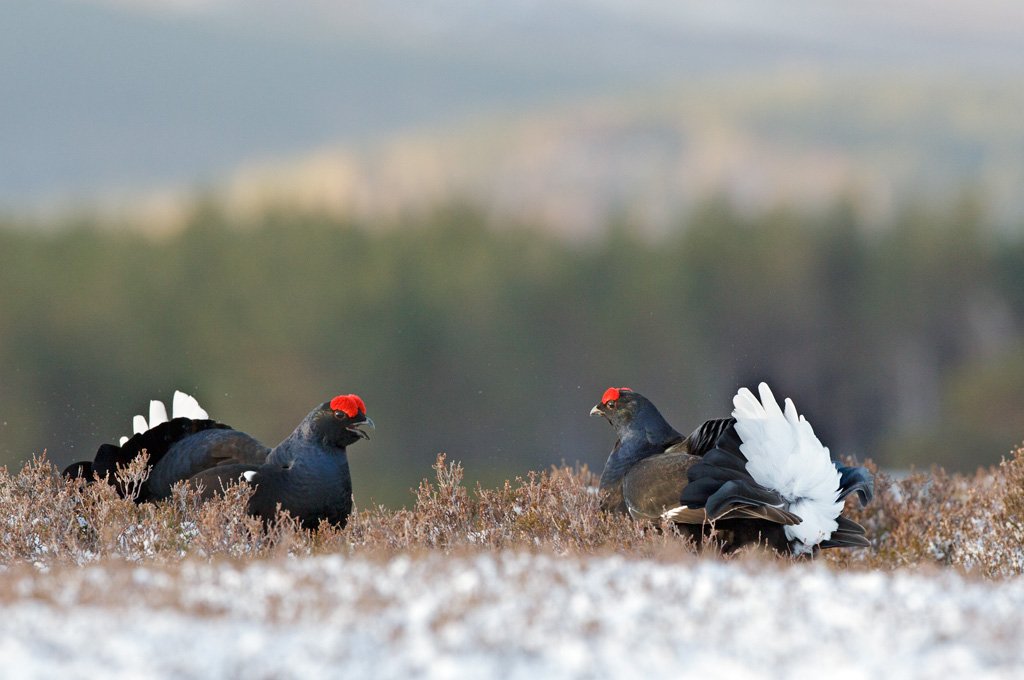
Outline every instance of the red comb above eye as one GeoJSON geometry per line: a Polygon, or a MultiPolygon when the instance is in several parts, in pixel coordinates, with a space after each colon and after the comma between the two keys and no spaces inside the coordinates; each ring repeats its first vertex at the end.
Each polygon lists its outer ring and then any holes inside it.
{"type": "Polygon", "coordinates": [[[633,391],[629,388],[624,387],[620,388],[610,388],[606,390],[602,397],[602,403],[605,403],[619,399],[621,391],[633,391]]]}
{"type": "Polygon", "coordinates": [[[341,411],[350,417],[354,417],[357,413],[361,413],[365,414],[365,406],[362,400],[357,395],[340,395],[334,398],[330,403],[330,409],[337,411],[341,411]]]}

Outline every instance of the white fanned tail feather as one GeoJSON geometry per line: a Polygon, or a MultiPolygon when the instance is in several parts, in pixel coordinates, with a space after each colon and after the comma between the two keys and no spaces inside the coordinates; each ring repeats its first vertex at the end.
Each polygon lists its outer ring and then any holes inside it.
{"type": "MultiPolygon", "coordinates": [[[[209,417],[207,412],[201,408],[197,400],[193,397],[180,391],[175,391],[172,402],[172,418],[186,417],[192,419],[205,420],[209,417]]],[[[136,415],[133,419],[133,434],[139,434],[168,421],[167,409],[161,400],[150,400],[149,421],[142,415],[136,415]]],[[[122,436],[119,443],[123,446],[128,441],[129,437],[122,436]]]]}
{"type": "Polygon", "coordinates": [[[766,383],[759,384],[760,401],[746,388],[741,388],[734,398],[735,429],[742,442],[740,449],[747,459],[746,470],[757,483],[782,495],[790,504],[788,510],[802,518],[801,524],[784,527],[787,539],[797,542],[792,546],[796,554],[808,552],[821,541],[828,539],[838,526],[837,519],[845,504],[837,499],[840,488],[841,476],[830,459],[829,450],[820,443],[808,421],[798,414],[792,401],[786,398],[784,413],[766,383]]]}
{"type": "Polygon", "coordinates": [[[193,397],[180,391],[175,391],[173,398],[172,407],[173,417],[186,417],[195,420],[204,420],[209,419],[208,413],[200,406],[197,400],[193,397]]]}

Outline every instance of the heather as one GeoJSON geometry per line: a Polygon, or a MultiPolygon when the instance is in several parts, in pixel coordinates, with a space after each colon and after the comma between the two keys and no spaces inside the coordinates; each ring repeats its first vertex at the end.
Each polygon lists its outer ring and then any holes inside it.
{"type": "MultiPolygon", "coordinates": [[[[287,514],[268,526],[244,513],[249,487],[232,485],[220,498],[206,503],[182,483],[167,502],[138,504],[118,497],[111,486],[61,479],[46,459],[35,459],[17,472],[0,472],[0,511],[4,525],[0,562],[10,568],[26,563],[45,568],[110,560],[143,563],[172,563],[196,559],[272,559],[284,556],[337,554],[387,560],[399,555],[496,553],[507,550],[580,557],[615,554],[634,558],[689,561],[702,558],[725,561],[774,559],[758,547],[723,556],[713,538],[698,547],[667,526],[652,526],[598,510],[595,475],[585,467],[556,467],[510,480],[495,488],[465,484],[463,465],[438,456],[433,476],[417,485],[411,506],[394,509],[381,506],[358,507],[344,530],[324,523],[315,531],[302,530],[287,514]]],[[[999,466],[970,475],[948,473],[939,468],[895,478],[868,464],[876,476],[875,500],[865,508],[849,499],[846,514],[865,526],[872,549],[824,551],[816,560],[837,569],[884,570],[948,568],[993,580],[1016,576],[1024,570],[1024,449],[1019,449],[999,466]]],[[[120,474],[129,489],[147,473],[141,458],[120,474]]],[[[782,558],[781,563],[804,561],[782,558]]]]}

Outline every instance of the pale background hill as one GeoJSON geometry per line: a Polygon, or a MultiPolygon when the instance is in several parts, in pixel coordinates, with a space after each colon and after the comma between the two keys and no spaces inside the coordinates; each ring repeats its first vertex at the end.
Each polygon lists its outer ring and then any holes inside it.
{"type": "Polygon", "coordinates": [[[754,208],[786,202],[828,202],[837,192],[854,194],[875,214],[887,214],[905,198],[941,196],[969,185],[991,200],[991,211],[1003,221],[1022,215],[1018,187],[1024,162],[1021,73],[1024,68],[1024,10],[1010,2],[851,3],[730,1],[707,6],[606,0],[489,3],[485,6],[451,0],[366,2],[232,2],[228,0],[7,0],[0,38],[5,53],[0,110],[0,207],[36,214],[83,206],[178,223],[186,201],[214,185],[239,210],[279,201],[375,216],[416,208],[456,195],[497,211],[576,231],[590,228],[611,209],[663,227],[677,211],[711,192],[723,192],[754,208]]]}
{"type": "MultiPolygon", "coordinates": [[[[783,73],[695,81],[655,92],[645,91],[442,130],[402,133],[373,144],[322,150],[295,160],[246,164],[220,186],[218,194],[232,212],[252,215],[275,205],[356,215],[361,218],[392,217],[460,199],[484,206],[499,218],[556,227],[574,234],[594,233],[612,214],[661,233],[710,195],[720,194],[752,213],[791,204],[821,210],[845,195],[878,223],[912,201],[936,202],[959,190],[975,190],[998,221],[1008,223],[1024,214],[1024,145],[1007,146],[1007,139],[1024,140],[1024,85],[948,79],[871,78],[810,72],[783,73]]],[[[185,193],[177,205],[188,207],[185,193]]]]}

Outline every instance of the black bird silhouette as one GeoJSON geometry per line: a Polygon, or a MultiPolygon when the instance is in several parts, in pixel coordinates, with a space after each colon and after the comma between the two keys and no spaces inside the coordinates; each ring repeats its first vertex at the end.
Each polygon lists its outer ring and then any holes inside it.
{"type": "Polygon", "coordinates": [[[106,444],[100,446],[93,462],[76,462],[63,471],[66,476],[107,479],[124,496],[126,491],[113,476],[117,466],[127,464],[143,451],[149,454],[150,475],[133,496],[137,502],[160,500],[169,496],[174,483],[183,480],[202,487],[205,497],[219,492],[227,483],[242,480],[255,486],[248,508],[249,512],[269,522],[276,514],[278,506],[289,512],[308,528],[315,528],[322,519],[344,527],[352,508],[352,487],[346,448],[360,439],[370,439],[362,426],[374,427],[366,415],[364,402],[357,395],[341,395],[314,408],[289,437],[272,449],[246,434],[209,418],[192,397],[176,391],[173,407],[174,417],[168,421],[163,403],[151,401],[150,422],[141,416],[135,418],[136,435],[123,439],[120,445],[106,444]]]}

